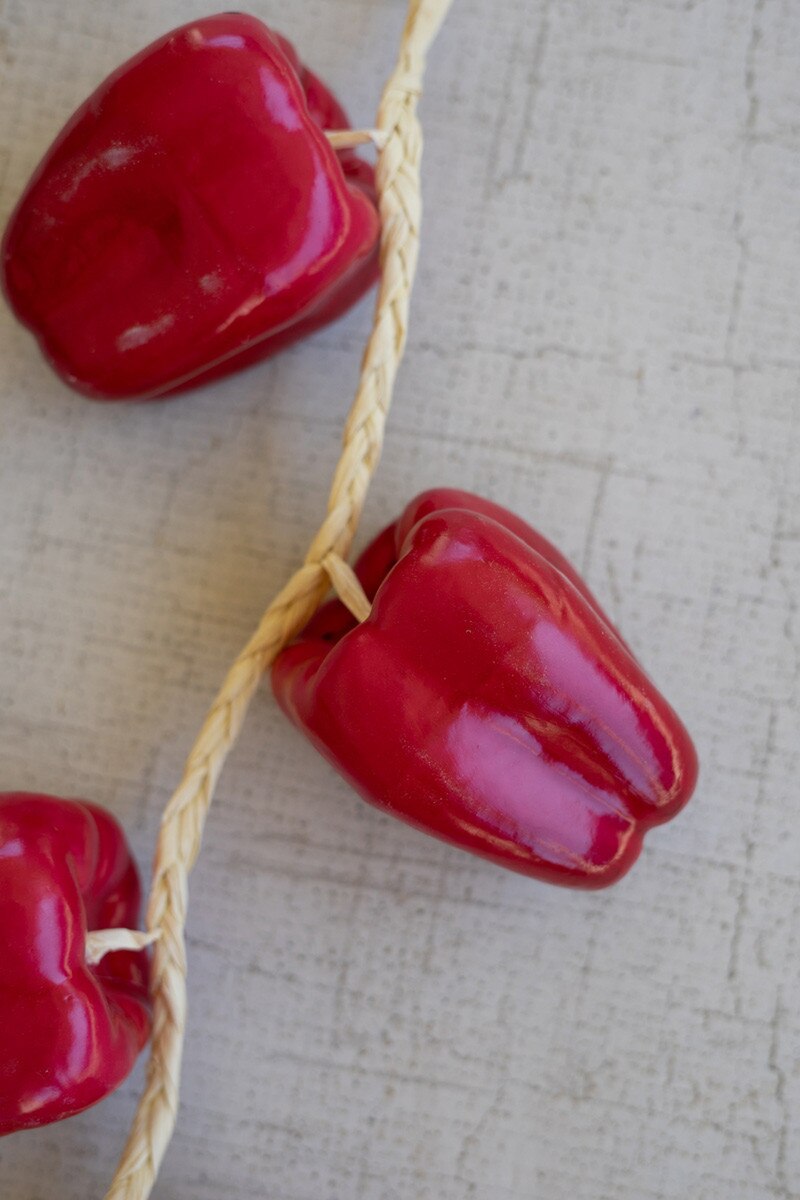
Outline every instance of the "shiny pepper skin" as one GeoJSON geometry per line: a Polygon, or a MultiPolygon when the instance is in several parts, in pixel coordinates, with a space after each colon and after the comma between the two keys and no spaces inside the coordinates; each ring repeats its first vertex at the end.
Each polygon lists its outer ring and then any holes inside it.
{"type": "Polygon", "coordinates": [[[154,398],[220,376],[263,358],[345,312],[377,279],[379,227],[372,168],[352,151],[333,152],[321,130],[349,128],[347,116],[325,85],[302,65],[291,45],[251,16],[229,13],[195,21],[159,39],[108,77],[67,123],[36,171],[10,220],[2,248],[3,286],[16,316],[35,333],[48,360],[68,384],[95,399],[154,398]]]}
{"type": "Polygon", "coordinates": [[[23,793],[0,794],[0,1131],[1,1135],[50,1123],[82,1111],[114,1090],[129,1073],[149,1034],[148,961],[146,951],[109,953],[95,966],[86,965],[86,930],[136,926],[140,901],[139,880],[121,829],[107,813],[91,804],[23,793]]]}
{"type": "Polygon", "coordinates": [[[439,488],[418,497],[367,549],[355,569],[374,607],[361,626],[337,600],[327,604],[273,665],[272,682],[277,699],[290,718],[367,801],[425,831],[501,865],[548,882],[594,889],[616,882],[637,859],[646,830],[675,816],[691,796],[698,770],[693,745],[679,719],[643,671],[582,580],[554,547],[517,517],[494,504],[463,492],[439,488]]]}

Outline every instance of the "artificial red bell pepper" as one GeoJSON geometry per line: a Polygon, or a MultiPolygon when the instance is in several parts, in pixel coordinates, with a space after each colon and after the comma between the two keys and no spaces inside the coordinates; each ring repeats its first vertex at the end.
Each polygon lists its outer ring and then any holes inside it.
{"type": "Polygon", "coordinates": [[[322,130],[349,128],[347,116],[325,85],[302,65],[291,45],[251,16],[229,13],[192,22],[159,39],[108,77],[67,123],[36,171],[9,223],[2,250],[4,288],[15,314],[36,334],[46,357],[67,383],[95,399],[150,398],[179,390],[258,361],[342,313],[376,281],[379,232],[372,168],[351,151],[333,152],[322,130]]]}
{"type": "Polygon", "coordinates": [[[73,1115],[102,1099],[126,1078],[149,1034],[148,960],[146,951],[109,953],[93,966],[86,964],[87,930],[136,927],[140,902],[139,879],[121,828],[108,813],[88,803],[22,793],[0,794],[0,1135],[49,1123],[73,1115]]]}
{"type": "Polygon", "coordinates": [[[506,867],[554,883],[586,888],[606,886],[625,873],[638,856],[646,830],[673,817],[688,800],[696,781],[696,754],[682,723],[646,675],[575,570],[547,540],[502,507],[463,492],[440,488],[417,497],[365,552],[355,569],[373,605],[371,615],[359,625],[338,600],[326,605],[275,662],[271,676],[276,697],[287,714],[366,800],[427,832],[506,867]]]}

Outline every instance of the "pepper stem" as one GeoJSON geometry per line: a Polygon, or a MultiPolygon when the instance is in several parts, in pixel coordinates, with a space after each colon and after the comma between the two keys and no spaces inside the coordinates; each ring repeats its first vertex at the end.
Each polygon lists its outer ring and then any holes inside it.
{"type": "Polygon", "coordinates": [[[359,622],[365,621],[371,613],[371,605],[360,582],[350,566],[337,554],[333,552],[329,552],[322,561],[322,566],[328,575],[335,591],[342,602],[359,622]]]}
{"type": "Polygon", "coordinates": [[[123,928],[108,928],[110,929],[88,931],[86,939],[86,960],[89,965],[97,965],[107,953],[124,950],[140,950],[154,943],[160,936],[160,930],[145,932],[123,928]]]}

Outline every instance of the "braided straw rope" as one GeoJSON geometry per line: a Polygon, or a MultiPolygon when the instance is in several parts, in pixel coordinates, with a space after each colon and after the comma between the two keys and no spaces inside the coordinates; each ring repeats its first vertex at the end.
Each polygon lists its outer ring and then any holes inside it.
{"type": "Polygon", "coordinates": [[[349,553],[372,475],[378,463],[395,377],[405,344],[409,305],[419,247],[421,129],[416,115],[427,53],[453,0],[410,0],[397,64],[383,92],[376,122],[379,150],[376,177],[381,219],[381,278],[373,326],[364,355],[358,390],[344,430],[343,449],[332,483],[325,520],[311,544],[304,563],[270,605],[255,632],[231,668],[211,708],[188,759],[182,779],[163,816],[157,845],[146,926],[156,937],[152,974],[153,1028],[146,1083],[127,1142],[106,1200],[147,1200],[177,1120],[179,1081],[186,1014],[186,957],[184,935],[188,898],[188,874],[199,852],[204,824],[222,766],[238,735],[260,679],[279,651],[310,619],[333,581],[347,589],[348,568],[342,560],[349,553]]]}

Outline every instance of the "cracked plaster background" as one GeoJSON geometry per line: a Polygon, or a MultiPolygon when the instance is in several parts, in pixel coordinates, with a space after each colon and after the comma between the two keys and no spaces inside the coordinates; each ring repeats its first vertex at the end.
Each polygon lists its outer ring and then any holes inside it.
{"type": "MultiPolygon", "coordinates": [[[[696,799],[680,820],[652,836],[639,868],[611,893],[583,896],[547,889],[473,861],[369,810],[316,757],[261,693],[221,786],[191,890],[191,1011],[181,1121],[156,1194],[174,1200],[686,1200],[789,1200],[800,1195],[800,826],[797,797],[800,320],[800,6],[790,0],[458,0],[432,59],[424,110],[426,226],[410,343],[363,532],[377,529],[417,490],[441,481],[484,492],[525,514],[572,556],[695,734],[704,770],[696,799]]],[[[159,815],[216,684],[268,599],[297,561],[320,516],[370,314],[370,303],[273,363],[164,406],[97,407],[65,392],[40,361],[27,334],[0,315],[0,755],[4,785],[84,795],[107,805],[126,822],[141,862],[150,858],[159,815]]],[[[108,69],[165,29],[208,10],[187,1],[0,0],[0,217],[4,217],[61,122],[108,69]]],[[[368,124],[402,24],[400,0],[300,0],[290,7],[251,0],[250,10],[281,27],[340,92],[357,121],[368,124]]],[[[6,1200],[101,1197],[134,1107],[140,1072],[112,1100],[67,1124],[0,1144],[0,1189],[6,1200]]]]}

